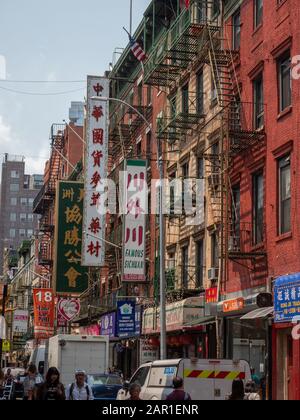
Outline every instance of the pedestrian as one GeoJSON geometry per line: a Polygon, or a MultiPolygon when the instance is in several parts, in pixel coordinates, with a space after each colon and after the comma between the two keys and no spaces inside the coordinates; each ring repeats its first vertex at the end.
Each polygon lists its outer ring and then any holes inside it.
{"type": "Polygon", "coordinates": [[[259,400],[261,399],[259,394],[257,392],[257,388],[255,382],[251,380],[246,383],[245,390],[245,395],[244,399],[247,400],[259,400]]]}
{"type": "Polygon", "coordinates": [[[36,399],[38,400],[47,401],[66,400],[64,385],[60,381],[60,373],[55,367],[51,367],[48,371],[46,375],[46,382],[39,386],[37,391],[37,395],[36,399]]]}
{"type": "Polygon", "coordinates": [[[129,388],[129,392],[130,396],[129,400],[133,400],[136,401],[141,400],[140,398],[141,388],[140,384],[136,383],[132,383],[129,388]]]}
{"type": "Polygon", "coordinates": [[[244,400],[245,398],[245,393],[244,384],[242,380],[241,379],[237,379],[233,381],[232,386],[232,392],[230,396],[229,395],[228,400],[236,400],[234,401],[240,400],[244,400]]]}
{"type": "Polygon", "coordinates": [[[75,373],[75,382],[69,385],[67,391],[66,399],[69,400],[94,400],[93,392],[90,386],[87,384],[86,379],[86,375],[85,371],[81,370],[77,370],[75,373]]]}
{"type": "Polygon", "coordinates": [[[182,378],[178,377],[174,377],[173,379],[173,383],[174,391],[170,394],[167,396],[166,400],[172,401],[174,400],[183,401],[187,401],[191,400],[191,396],[186,392],[184,390],[184,382],[182,378]]]}
{"type": "Polygon", "coordinates": [[[124,381],[123,384],[123,388],[119,390],[117,396],[117,400],[128,400],[130,397],[129,390],[130,386],[130,382],[128,381],[124,381]]]}
{"type": "Polygon", "coordinates": [[[8,368],[5,375],[5,381],[7,385],[11,385],[13,383],[14,379],[13,374],[12,376],[12,372],[10,368],[8,368]]]}
{"type": "Polygon", "coordinates": [[[36,387],[42,384],[42,379],[40,375],[38,374],[36,366],[32,363],[27,370],[23,385],[24,387],[24,400],[33,400],[35,399],[36,387]]]}
{"type": "Polygon", "coordinates": [[[3,392],[5,380],[5,376],[3,371],[0,367],[0,400],[3,396],[3,392]]]}

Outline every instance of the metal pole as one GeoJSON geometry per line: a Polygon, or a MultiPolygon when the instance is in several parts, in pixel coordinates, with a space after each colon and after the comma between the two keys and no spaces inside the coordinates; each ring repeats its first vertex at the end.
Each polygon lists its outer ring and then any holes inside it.
{"type": "Polygon", "coordinates": [[[160,265],[160,356],[161,360],[165,360],[167,355],[166,352],[166,293],[165,270],[165,230],[163,210],[163,186],[164,174],[162,150],[161,143],[157,137],[151,125],[144,116],[134,107],[125,101],[116,98],[98,97],[95,96],[90,99],[101,101],[114,101],[122,104],[128,107],[138,114],[150,130],[157,145],[157,162],[159,173],[159,179],[160,183],[159,192],[159,236],[160,238],[159,243],[160,265]]]}
{"type": "Polygon", "coordinates": [[[133,15],[132,17],[133,13],[133,5],[132,0],[130,0],[130,36],[132,36],[132,25],[133,15]]]}

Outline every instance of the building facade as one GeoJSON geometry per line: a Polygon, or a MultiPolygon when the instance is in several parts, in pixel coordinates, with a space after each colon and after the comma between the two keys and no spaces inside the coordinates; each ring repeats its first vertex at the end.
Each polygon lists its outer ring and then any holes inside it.
{"type": "Polygon", "coordinates": [[[41,186],[42,175],[25,175],[25,161],[23,157],[13,156],[6,154],[3,161],[2,166],[1,197],[1,214],[0,237],[0,273],[3,274],[3,254],[5,249],[18,249],[22,241],[26,239],[30,239],[34,234],[37,227],[38,217],[33,214],[33,202],[41,186]]]}

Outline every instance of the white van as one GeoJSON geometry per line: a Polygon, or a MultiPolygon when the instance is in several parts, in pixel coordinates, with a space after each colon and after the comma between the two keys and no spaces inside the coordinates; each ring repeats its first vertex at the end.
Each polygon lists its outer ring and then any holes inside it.
{"type": "Polygon", "coordinates": [[[33,349],[33,350],[30,357],[29,364],[29,365],[34,364],[37,368],[39,373],[42,374],[44,373],[45,359],[45,345],[40,345],[33,349]]]}
{"type": "Polygon", "coordinates": [[[234,379],[242,379],[245,383],[251,379],[251,373],[249,365],[246,361],[218,360],[188,359],[178,359],[174,360],[154,361],[140,366],[131,379],[129,383],[139,383],[142,388],[140,398],[143,400],[165,400],[168,395],[173,391],[173,386],[172,381],[174,376],[178,376],[184,379],[184,390],[191,395],[192,400],[225,400],[231,393],[232,383],[234,379]]]}

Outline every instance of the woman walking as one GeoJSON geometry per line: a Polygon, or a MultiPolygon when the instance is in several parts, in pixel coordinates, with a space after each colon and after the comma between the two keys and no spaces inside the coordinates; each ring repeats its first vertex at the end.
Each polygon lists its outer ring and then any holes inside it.
{"type": "Polygon", "coordinates": [[[48,401],[66,400],[64,385],[60,381],[60,372],[55,368],[53,367],[48,370],[46,377],[46,381],[38,388],[37,393],[37,400],[48,401]]]}

